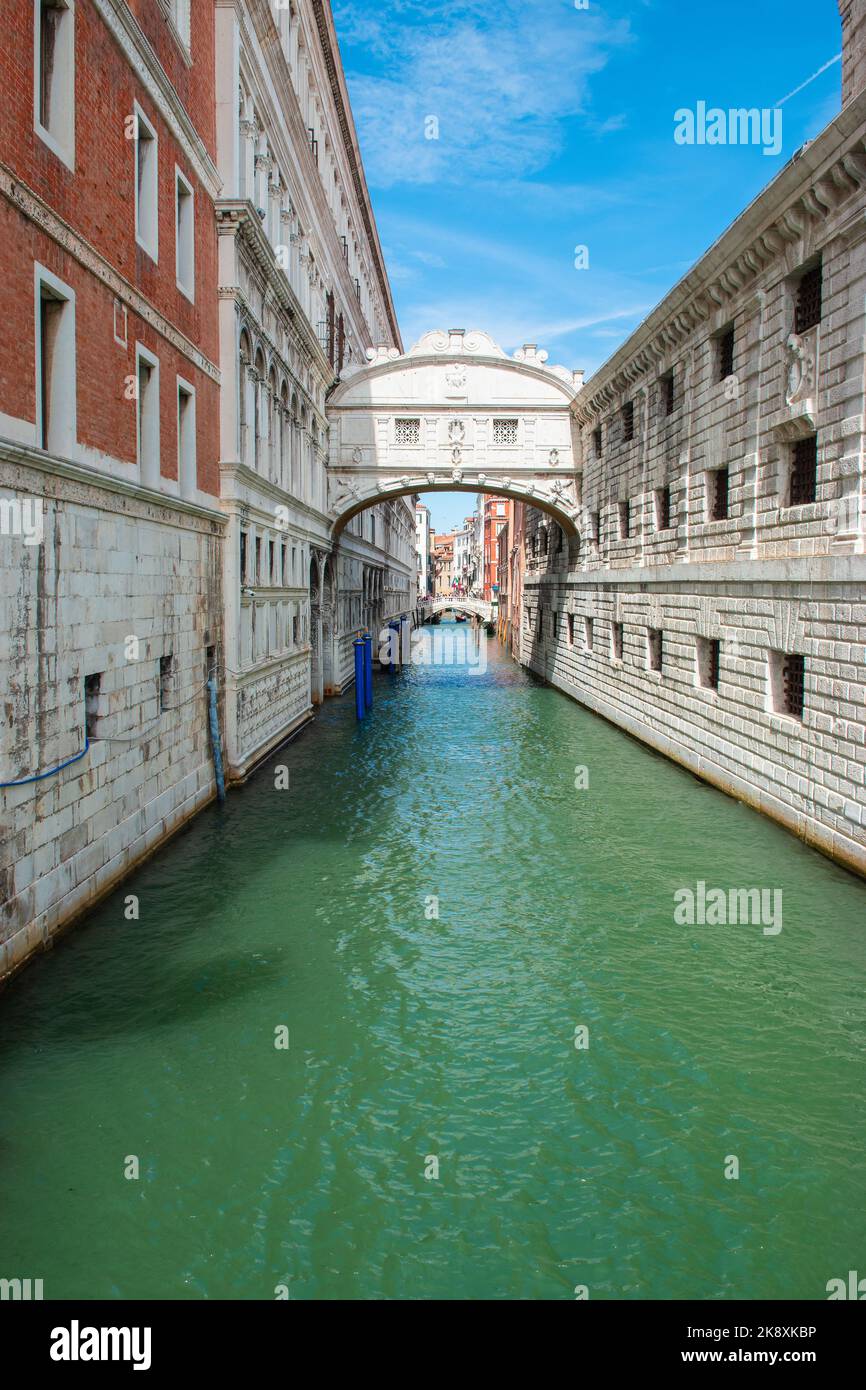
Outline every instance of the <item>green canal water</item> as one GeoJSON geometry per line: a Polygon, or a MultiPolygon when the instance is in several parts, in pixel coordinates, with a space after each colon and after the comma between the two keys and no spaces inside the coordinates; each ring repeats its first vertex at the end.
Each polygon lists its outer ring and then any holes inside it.
{"type": "Polygon", "coordinates": [[[280,1285],[295,1299],[572,1299],[581,1284],[593,1299],[825,1298],[827,1280],[866,1269],[863,1136],[866,1087],[866,888],[764,820],[654,755],[516,667],[491,640],[487,672],[435,666],[377,678],[374,715],[358,728],[351,696],[327,703],[314,725],[228,800],[207,812],[0,997],[0,1277],[43,1278],[45,1298],[273,1299],[280,1285]],[[784,929],[676,925],[673,894],[702,880],[713,886],[781,889],[784,929]],[[124,920],[124,896],[139,896],[140,920],[124,920]],[[289,768],[289,790],[275,789],[275,765],[289,768]],[[725,1179],[728,1156],[739,1159],[739,1180],[725,1179]],[[131,1155],[141,1164],[138,1181],[123,1176],[131,1155]],[[576,789],[575,767],[588,768],[589,788],[576,789]],[[575,1048],[575,1028],[588,1027],[588,1048],[575,1048]],[[274,1047],[278,1028],[289,1029],[289,1049],[274,1047]]]}

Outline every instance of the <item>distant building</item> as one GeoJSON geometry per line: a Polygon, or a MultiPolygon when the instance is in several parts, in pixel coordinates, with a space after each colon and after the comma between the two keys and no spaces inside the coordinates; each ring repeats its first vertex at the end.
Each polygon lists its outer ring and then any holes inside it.
{"type": "Polygon", "coordinates": [[[418,499],[415,504],[415,530],[418,567],[418,594],[425,598],[431,591],[431,547],[433,534],[430,509],[418,499]]]}

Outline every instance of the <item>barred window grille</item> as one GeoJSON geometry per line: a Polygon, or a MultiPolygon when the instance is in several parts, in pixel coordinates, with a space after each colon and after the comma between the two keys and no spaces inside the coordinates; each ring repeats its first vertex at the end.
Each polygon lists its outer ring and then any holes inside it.
{"type": "Polygon", "coordinates": [[[420,418],[396,418],[395,423],[395,441],[397,445],[420,445],[420,418]]]}
{"type": "Polygon", "coordinates": [[[729,519],[729,468],[715,470],[712,474],[711,480],[710,517],[712,521],[721,521],[729,519]]]}
{"type": "Polygon", "coordinates": [[[698,671],[700,684],[707,689],[718,690],[719,686],[720,660],[720,641],[716,639],[699,638],[697,640],[698,671]]]}
{"type": "Polygon", "coordinates": [[[612,622],[611,627],[612,655],[614,660],[618,661],[622,661],[623,657],[623,637],[624,631],[622,622],[612,622]]]}
{"type": "Polygon", "coordinates": [[[656,491],[656,514],[657,530],[661,532],[671,528],[671,491],[668,485],[656,491]]]}
{"type": "Polygon", "coordinates": [[[804,715],[805,693],[805,657],[797,654],[786,654],[783,661],[782,675],[783,695],[785,711],[790,716],[802,720],[804,715]]]}
{"type": "Polygon", "coordinates": [[[590,538],[596,545],[600,544],[601,525],[600,512],[594,511],[589,513],[589,526],[590,538]]]}
{"type": "Polygon", "coordinates": [[[493,421],[493,446],[516,446],[518,442],[518,419],[500,419],[493,421]]]}
{"type": "Polygon", "coordinates": [[[734,328],[730,327],[719,339],[719,380],[723,381],[734,374],[735,337],[734,328]]]}
{"type": "Polygon", "coordinates": [[[648,628],[648,657],[649,669],[654,672],[661,673],[663,666],[663,634],[661,629],[648,628]]]}
{"type": "Polygon", "coordinates": [[[593,446],[594,456],[596,460],[600,460],[602,456],[603,444],[602,427],[600,426],[593,430],[593,446]]]}
{"type": "Polygon", "coordinates": [[[664,416],[671,416],[674,412],[676,401],[674,372],[672,370],[660,379],[661,402],[662,412],[664,416]]]}
{"type": "Polygon", "coordinates": [[[587,652],[593,652],[594,634],[594,620],[590,617],[584,618],[584,644],[587,652]]]}
{"type": "Polygon", "coordinates": [[[817,500],[817,435],[796,441],[793,448],[790,483],[790,505],[795,506],[813,503],[817,500]]]}
{"type": "Polygon", "coordinates": [[[795,333],[801,334],[820,323],[822,314],[822,266],[818,265],[804,274],[801,278],[798,286],[795,319],[795,333]]]}
{"type": "Polygon", "coordinates": [[[618,504],[619,521],[620,539],[626,539],[630,538],[631,532],[631,515],[630,500],[625,500],[618,504]]]}
{"type": "Polygon", "coordinates": [[[630,402],[625,405],[622,411],[623,433],[623,440],[627,443],[633,441],[635,433],[634,404],[630,402]]]}

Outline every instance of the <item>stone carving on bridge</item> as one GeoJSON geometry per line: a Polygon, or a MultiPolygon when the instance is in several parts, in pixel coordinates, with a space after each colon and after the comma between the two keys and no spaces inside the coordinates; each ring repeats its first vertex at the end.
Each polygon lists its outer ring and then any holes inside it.
{"type": "Polygon", "coordinates": [[[452,420],[449,425],[449,439],[453,445],[462,445],[465,439],[466,430],[464,422],[460,420],[452,420]]]}

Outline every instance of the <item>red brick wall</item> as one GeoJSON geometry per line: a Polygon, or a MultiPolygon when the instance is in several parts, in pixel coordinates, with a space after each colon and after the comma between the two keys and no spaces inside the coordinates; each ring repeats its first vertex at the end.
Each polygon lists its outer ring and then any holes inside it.
{"type": "MultiPolygon", "coordinates": [[[[90,0],[76,0],[76,168],[73,174],[33,129],[33,2],[3,5],[4,34],[0,57],[4,112],[0,130],[0,160],[129,281],[161,315],[215,363],[218,356],[217,287],[217,240],[211,199],[90,0]],[[158,134],[159,260],[156,265],[135,241],[134,142],[126,138],[127,122],[137,100],[158,134]],[[195,189],[195,304],[177,289],[175,270],[175,164],[195,189]]],[[[127,461],[136,460],[135,403],[124,398],[125,377],[134,373],[136,339],[160,358],[162,473],[167,477],[177,477],[176,374],[180,374],[197,389],[199,487],[218,494],[218,387],[194,362],[130,312],[125,351],[113,341],[114,293],[4,199],[0,198],[0,314],[8,329],[0,337],[0,412],[35,421],[34,262],[39,260],[75,290],[78,370],[78,436],[81,443],[127,461]]],[[[214,154],[214,6],[199,2],[192,4],[191,67],[187,64],[156,0],[134,0],[130,5],[209,153],[214,154]]]]}

